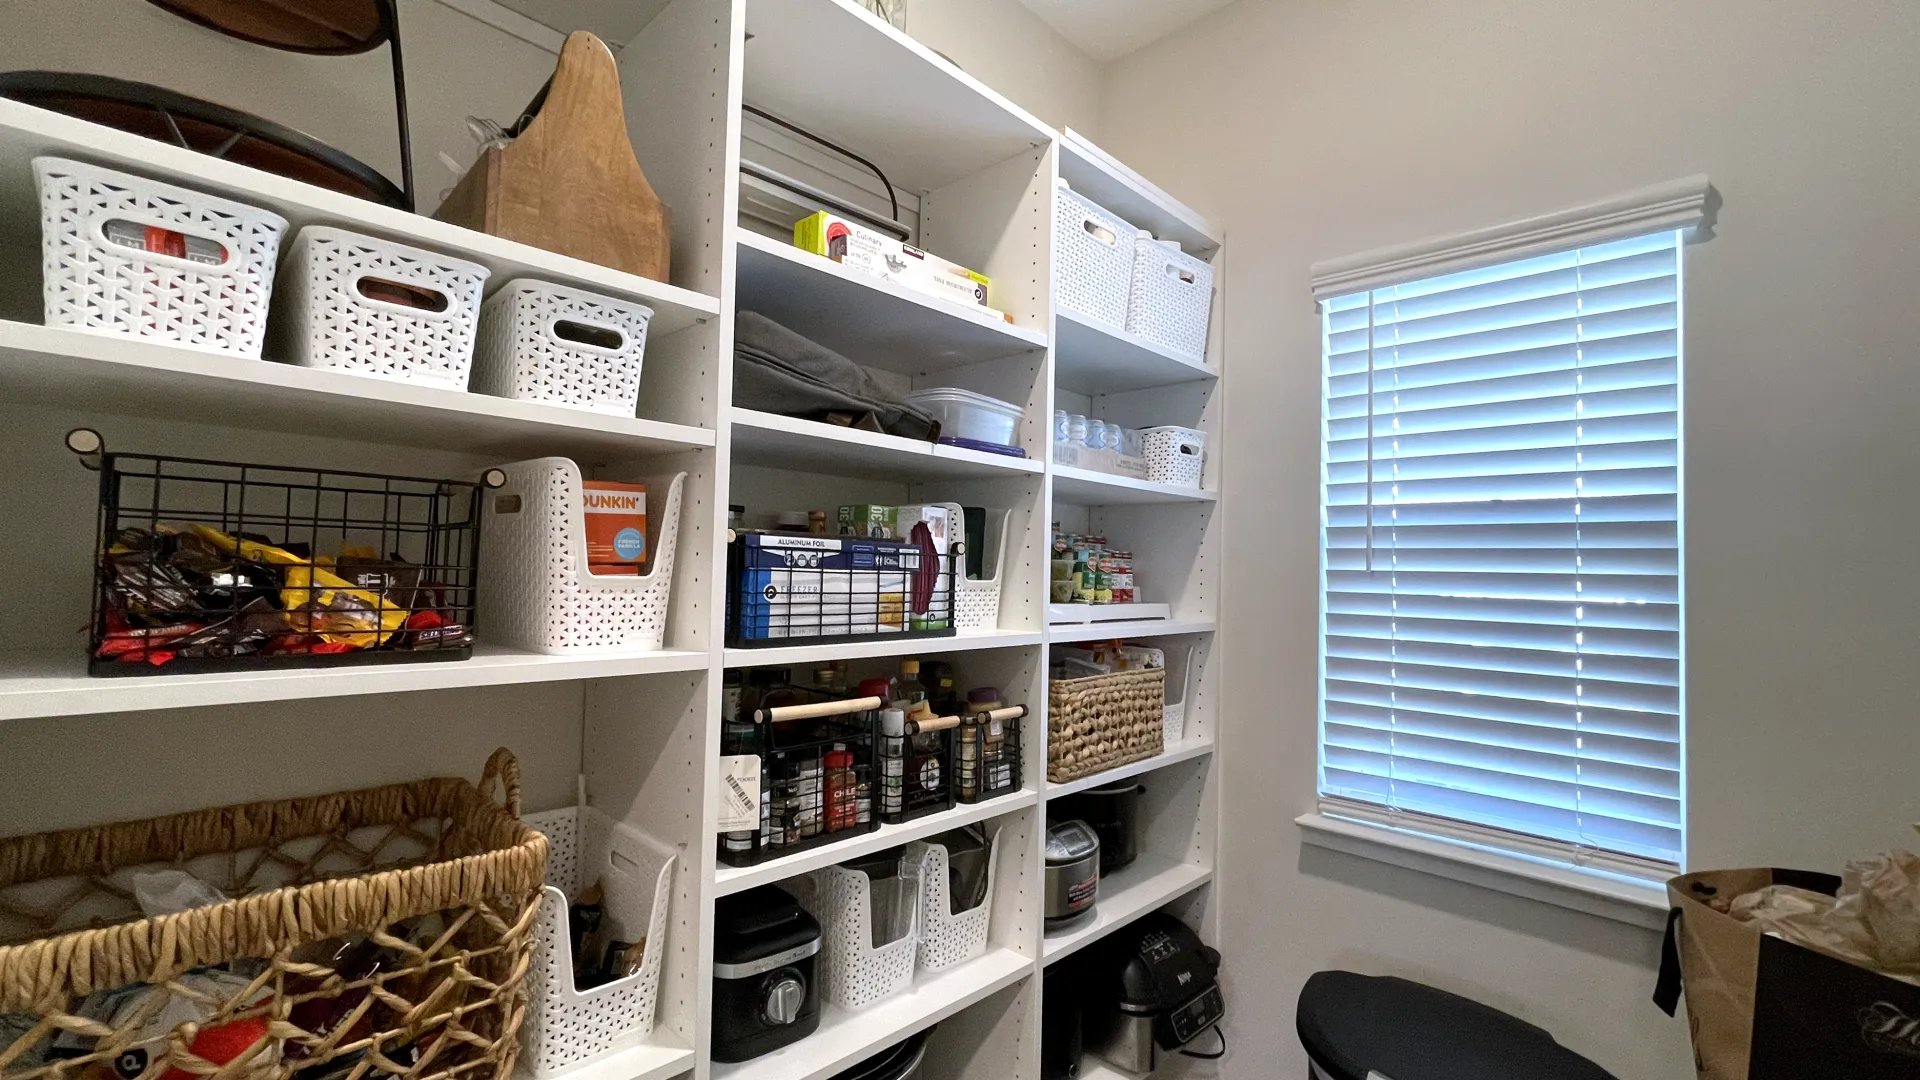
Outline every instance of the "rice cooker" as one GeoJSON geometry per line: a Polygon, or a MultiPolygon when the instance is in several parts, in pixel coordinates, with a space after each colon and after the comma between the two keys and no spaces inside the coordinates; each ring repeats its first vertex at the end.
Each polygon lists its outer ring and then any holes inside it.
{"type": "Polygon", "coordinates": [[[822,937],[819,924],[785,891],[770,884],[715,901],[714,988],[712,1015],[712,1060],[725,1063],[746,1061],[788,1045],[816,1031],[820,1015],[820,995],[815,970],[822,937]]]}
{"type": "Polygon", "coordinates": [[[1067,929],[1093,913],[1098,897],[1100,841],[1097,832],[1083,820],[1072,820],[1049,824],[1046,836],[1044,926],[1047,933],[1067,929]]]}

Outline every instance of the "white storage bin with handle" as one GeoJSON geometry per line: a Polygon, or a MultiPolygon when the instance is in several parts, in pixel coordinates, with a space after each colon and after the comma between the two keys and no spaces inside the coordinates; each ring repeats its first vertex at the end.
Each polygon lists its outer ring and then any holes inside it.
{"type": "Polygon", "coordinates": [[[891,900],[876,907],[873,886],[866,872],[842,866],[828,867],[791,882],[797,901],[820,921],[822,930],[817,977],[824,1000],[849,1010],[859,1010],[909,988],[916,968],[919,940],[919,887],[917,865],[903,858],[891,900]],[[880,941],[890,926],[897,935],[880,941]]]}
{"type": "Polygon", "coordinates": [[[1130,294],[1125,329],[1198,364],[1204,364],[1212,302],[1213,269],[1208,263],[1180,251],[1176,243],[1157,241],[1142,232],[1135,247],[1130,294]]]}
{"type": "Polygon", "coordinates": [[[929,972],[945,970],[985,954],[987,948],[997,862],[999,829],[989,838],[985,898],[972,909],[953,912],[948,852],[942,845],[916,841],[906,845],[905,859],[908,866],[915,867],[920,884],[920,939],[918,963],[920,969],[929,972]]]}
{"type": "Polygon", "coordinates": [[[101,167],[55,157],[36,157],[31,161],[40,200],[44,319],[48,325],[133,337],[251,359],[262,355],[278,250],[287,222],[276,214],[225,199],[101,167]]]}
{"type": "Polygon", "coordinates": [[[1162,426],[1147,429],[1141,433],[1150,482],[1198,488],[1202,485],[1206,433],[1195,429],[1176,426],[1162,426]]]}
{"type": "Polygon", "coordinates": [[[911,392],[906,397],[907,401],[930,413],[941,425],[940,435],[1013,447],[1019,445],[1019,424],[1024,415],[1023,407],[984,394],[957,388],[930,388],[911,392]]]}
{"type": "Polygon", "coordinates": [[[490,271],[474,263],[389,241],[321,225],[301,228],[284,262],[278,285],[280,304],[274,320],[275,357],[295,364],[466,391],[483,287],[490,271]]]}
{"type": "Polygon", "coordinates": [[[1165,700],[1163,707],[1164,743],[1169,750],[1183,739],[1185,731],[1187,701],[1191,691],[1191,673],[1194,647],[1189,646],[1184,652],[1180,666],[1167,665],[1164,694],[1168,697],[1178,694],[1178,700],[1165,700]]]}
{"type": "Polygon", "coordinates": [[[505,465],[506,485],[492,492],[483,517],[479,587],[479,624],[483,638],[544,654],[658,651],[663,645],[685,473],[674,475],[662,498],[661,484],[648,482],[648,528],[658,536],[649,546],[653,556],[646,575],[600,575],[590,571],[586,548],[582,478],[575,462],[557,456],[505,465]]]}
{"type": "Polygon", "coordinates": [[[1072,189],[1064,179],[1056,180],[1054,219],[1054,297],[1058,305],[1117,329],[1125,329],[1134,272],[1137,230],[1133,226],[1072,189]]]}
{"type": "Polygon", "coordinates": [[[473,391],[511,399],[542,402],[628,417],[635,416],[648,324],[654,311],[646,305],[529,279],[515,279],[498,288],[482,305],[471,382],[473,391]]]}
{"type": "Polygon", "coordinates": [[[527,974],[528,1010],[520,1033],[527,1066],[534,1078],[548,1078],[604,1056],[641,1044],[652,1033],[667,932],[675,856],[671,848],[588,805],[523,816],[525,823],[549,838],[546,882],[536,921],[534,950],[527,974]],[[577,990],[568,921],[570,900],[597,881],[602,885],[605,940],[644,944],[640,971],[587,990],[577,990]]]}
{"type": "MultiPolygon", "coordinates": [[[[957,633],[966,633],[998,629],[1002,593],[1002,568],[1009,539],[1013,512],[1006,510],[988,510],[984,527],[984,549],[982,559],[982,578],[974,580],[965,576],[965,556],[955,560],[957,576],[954,585],[954,625],[957,633]]],[[[964,510],[959,503],[945,503],[949,518],[951,535],[964,537],[964,510]]]]}

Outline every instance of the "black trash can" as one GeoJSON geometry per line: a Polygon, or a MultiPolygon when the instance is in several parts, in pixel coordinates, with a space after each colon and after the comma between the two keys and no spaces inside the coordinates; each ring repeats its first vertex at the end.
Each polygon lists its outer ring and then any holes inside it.
{"type": "Polygon", "coordinates": [[[1299,998],[1296,1020],[1299,1036],[1313,1066],[1315,1080],[1366,1080],[1371,1072],[1399,1080],[1615,1080],[1607,1071],[1559,1045],[1547,1031],[1480,1003],[1424,985],[1393,977],[1371,977],[1343,971],[1322,971],[1310,977],[1299,998]]]}

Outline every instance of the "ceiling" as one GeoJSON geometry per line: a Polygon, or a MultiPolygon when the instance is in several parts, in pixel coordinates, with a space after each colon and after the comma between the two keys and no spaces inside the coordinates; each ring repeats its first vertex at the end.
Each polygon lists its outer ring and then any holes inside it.
{"type": "Polygon", "coordinates": [[[1229,4],[1235,0],[1019,0],[1082,52],[1100,62],[1118,59],[1229,4]]]}

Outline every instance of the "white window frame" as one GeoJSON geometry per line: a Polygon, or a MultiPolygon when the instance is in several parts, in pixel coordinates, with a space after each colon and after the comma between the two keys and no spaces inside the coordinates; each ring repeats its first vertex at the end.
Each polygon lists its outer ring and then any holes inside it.
{"type": "MultiPolygon", "coordinates": [[[[1663,885],[1629,860],[1615,861],[1599,852],[1568,859],[1564,846],[1467,824],[1408,817],[1384,808],[1363,807],[1341,800],[1323,800],[1318,810],[1295,819],[1306,843],[1653,929],[1663,926],[1669,903],[1663,885]]],[[[1709,238],[1718,198],[1704,174],[1635,190],[1566,210],[1496,226],[1363,253],[1312,265],[1312,283],[1316,300],[1657,232],[1682,231],[1690,244],[1709,238]]],[[[1681,796],[1684,839],[1687,761],[1683,726],[1681,753],[1681,796]]],[[[1684,356],[1686,326],[1683,318],[1680,329],[1684,356]]],[[[1684,718],[1685,685],[1680,690],[1684,718]]]]}

